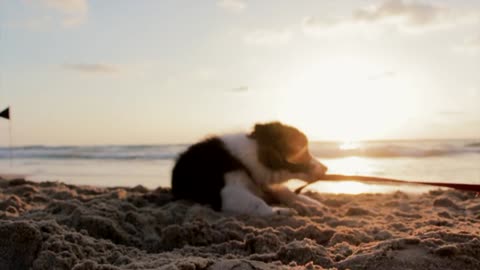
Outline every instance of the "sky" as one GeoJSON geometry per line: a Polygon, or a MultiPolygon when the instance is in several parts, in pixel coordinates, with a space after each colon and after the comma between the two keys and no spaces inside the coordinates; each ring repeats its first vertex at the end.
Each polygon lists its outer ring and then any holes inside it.
{"type": "MultiPolygon", "coordinates": [[[[480,138],[480,1],[341,0],[337,1],[245,0],[134,0],[0,0],[0,108],[11,106],[13,145],[76,145],[186,143],[219,133],[249,130],[257,122],[278,120],[300,128],[313,140],[360,140],[480,138]]],[[[0,145],[8,145],[8,121],[0,121],[0,145]]]]}

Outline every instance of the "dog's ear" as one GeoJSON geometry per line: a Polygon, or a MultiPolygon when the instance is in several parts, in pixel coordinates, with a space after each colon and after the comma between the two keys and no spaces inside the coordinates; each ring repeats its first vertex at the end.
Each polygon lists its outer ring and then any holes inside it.
{"type": "Polygon", "coordinates": [[[279,122],[268,122],[270,123],[261,124],[257,124],[255,125],[253,130],[249,137],[256,139],[263,142],[267,142],[270,141],[275,138],[278,138],[281,132],[282,124],[279,122]]]}
{"type": "Polygon", "coordinates": [[[255,124],[253,132],[249,136],[257,141],[258,151],[258,157],[260,162],[269,168],[274,169],[280,169],[283,167],[285,162],[284,158],[282,136],[282,124],[279,122],[269,122],[271,123],[259,124],[255,124]]]}
{"type": "Polygon", "coordinates": [[[282,154],[275,148],[269,145],[259,145],[258,150],[258,157],[260,162],[267,167],[271,169],[276,170],[282,169],[285,165],[285,161],[282,154]]]}
{"type": "Polygon", "coordinates": [[[255,124],[253,132],[248,136],[256,140],[258,148],[258,157],[260,162],[272,169],[289,169],[293,171],[300,171],[304,170],[305,164],[304,159],[301,159],[302,162],[297,162],[301,160],[294,155],[304,152],[308,154],[305,150],[308,146],[308,141],[305,135],[296,128],[277,122],[269,122],[271,123],[255,124]],[[294,162],[289,162],[287,158],[294,156],[294,162]]]}

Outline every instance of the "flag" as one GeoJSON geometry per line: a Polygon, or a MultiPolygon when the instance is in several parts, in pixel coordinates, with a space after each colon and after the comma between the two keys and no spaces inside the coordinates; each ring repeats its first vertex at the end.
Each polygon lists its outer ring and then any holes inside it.
{"type": "Polygon", "coordinates": [[[10,111],[9,109],[11,108],[7,107],[6,109],[1,112],[0,111],[0,116],[1,118],[10,119],[10,111]]]}

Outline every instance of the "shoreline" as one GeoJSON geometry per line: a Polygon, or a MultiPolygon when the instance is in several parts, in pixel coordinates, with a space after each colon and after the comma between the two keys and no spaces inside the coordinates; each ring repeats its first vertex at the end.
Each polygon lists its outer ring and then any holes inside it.
{"type": "Polygon", "coordinates": [[[256,217],[218,213],[207,207],[183,201],[173,201],[168,188],[148,189],[142,186],[130,188],[67,185],[60,182],[33,182],[20,179],[8,180],[0,179],[0,240],[0,269],[7,269],[97,269],[272,269],[326,269],[480,269],[480,198],[473,193],[450,190],[435,190],[418,195],[402,193],[346,195],[307,193],[322,203],[322,208],[298,204],[293,207],[298,214],[291,216],[256,217]]]}

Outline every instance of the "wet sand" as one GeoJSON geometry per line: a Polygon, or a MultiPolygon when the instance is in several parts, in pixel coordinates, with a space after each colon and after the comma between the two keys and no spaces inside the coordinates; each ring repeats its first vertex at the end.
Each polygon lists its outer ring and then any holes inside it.
{"type": "Polygon", "coordinates": [[[206,207],[184,201],[174,201],[168,188],[149,190],[141,186],[130,188],[107,188],[68,185],[57,182],[34,183],[21,179],[5,180],[0,181],[0,269],[235,269],[463,269],[480,269],[480,198],[473,193],[450,190],[436,190],[417,195],[403,193],[346,195],[322,194],[308,194],[322,203],[322,208],[298,204],[294,206],[297,214],[290,216],[256,217],[218,213],[206,207]]]}

